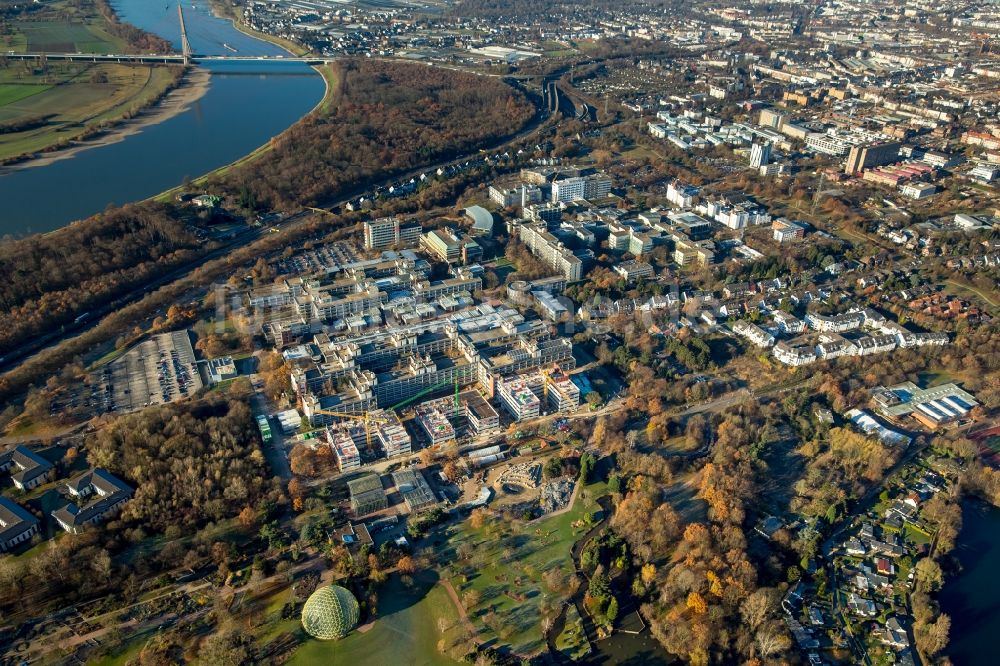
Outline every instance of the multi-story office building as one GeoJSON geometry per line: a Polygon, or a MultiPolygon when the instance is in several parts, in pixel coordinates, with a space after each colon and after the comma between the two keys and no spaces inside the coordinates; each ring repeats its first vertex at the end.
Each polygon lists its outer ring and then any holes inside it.
{"type": "Polygon", "coordinates": [[[568,178],[552,182],[552,202],[570,203],[578,200],[600,199],[609,196],[611,189],[611,179],[600,174],[591,176],[568,178]]]}
{"type": "Polygon", "coordinates": [[[459,263],[461,256],[461,241],[455,234],[447,230],[432,229],[422,235],[421,244],[426,250],[444,262],[449,263],[459,263]]]}
{"type": "Polygon", "coordinates": [[[371,249],[380,249],[392,246],[399,242],[400,222],[398,218],[394,217],[385,217],[372,220],[368,220],[364,222],[364,243],[366,248],[371,249]]]}
{"type": "Polygon", "coordinates": [[[753,168],[759,168],[770,163],[771,151],[771,143],[755,143],[751,146],[750,165],[753,168]]]}
{"type": "Polygon", "coordinates": [[[615,272],[622,276],[629,282],[633,282],[639,279],[648,279],[653,277],[655,273],[653,267],[649,263],[634,261],[626,261],[614,267],[615,272]]]}
{"type": "Polygon", "coordinates": [[[777,130],[781,129],[785,123],[786,119],[785,114],[769,109],[765,109],[760,112],[759,121],[759,125],[777,130]]]}
{"type": "Polygon", "coordinates": [[[421,237],[421,244],[425,250],[442,261],[451,264],[463,263],[467,264],[474,263],[480,260],[482,256],[482,248],[470,238],[461,238],[450,230],[431,229],[421,237]]]}
{"type": "Polygon", "coordinates": [[[772,224],[773,239],[780,243],[794,242],[800,240],[804,237],[805,228],[801,225],[791,221],[782,219],[777,219],[772,224]]]}
{"type": "Polygon", "coordinates": [[[543,193],[541,188],[536,185],[522,184],[519,186],[507,189],[491,185],[489,189],[489,193],[491,200],[503,207],[519,206],[523,208],[543,201],[543,193]]]}
{"type": "Polygon", "coordinates": [[[337,460],[340,471],[345,472],[361,468],[361,459],[359,450],[350,431],[346,428],[342,428],[334,429],[328,428],[327,435],[330,446],[337,460]]]}
{"type": "Polygon", "coordinates": [[[539,416],[540,412],[540,400],[519,375],[499,380],[497,384],[497,395],[502,406],[518,421],[539,416]]]}
{"type": "Polygon", "coordinates": [[[900,144],[895,142],[890,143],[859,145],[851,147],[845,166],[845,173],[852,175],[858,174],[868,168],[895,163],[899,159],[900,144]]]}
{"type": "Polygon", "coordinates": [[[375,429],[375,436],[385,451],[386,457],[390,458],[411,453],[412,449],[412,440],[394,412],[387,411],[382,413],[386,420],[378,423],[375,429]]]}
{"type": "Polygon", "coordinates": [[[456,439],[456,431],[444,412],[435,405],[430,403],[425,403],[416,407],[416,421],[432,446],[444,446],[454,443],[456,439]]]}
{"type": "Polygon", "coordinates": [[[548,203],[531,205],[524,209],[525,218],[533,222],[541,222],[547,224],[559,224],[562,214],[562,208],[560,203],[548,203]]]}

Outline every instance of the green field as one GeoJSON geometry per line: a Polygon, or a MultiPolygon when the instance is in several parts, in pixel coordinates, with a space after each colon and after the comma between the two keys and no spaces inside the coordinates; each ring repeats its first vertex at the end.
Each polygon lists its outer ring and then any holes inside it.
{"type": "Polygon", "coordinates": [[[25,21],[16,23],[17,30],[26,37],[27,51],[34,52],[118,53],[124,50],[124,41],[111,35],[103,29],[102,20],[94,19],[79,23],[65,23],[57,21],[25,21]]]}
{"type": "Polygon", "coordinates": [[[495,638],[499,645],[509,645],[519,655],[535,654],[545,648],[541,629],[542,611],[539,603],[544,599],[556,609],[568,596],[567,584],[574,570],[571,552],[574,543],[589,530],[583,519],[601,510],[596,500],[607,492],[606,483],[590,483],[581,490],[572,508],[563,514],[528,522],[515,521],[509,524],[499,521],[489,521],[480,530],[473,529],[467,520],[449,529],[447,544],[440,547],[449,560],[457,562],[452,582],[461,599],[470,590],[475,590],[481,598],[474,607],[466,609],[480,633],[480,638],[488,641],[495,638]],[[552,569],[559,572],[560,586],[551,590],[542,577],[552,569]],[[484,618],[491,608],[496,615],[501,636],[485,625],[484,618]],[[460,562],[459,551],[465,545],[473,554],[470,562],[460,562]]]}
{"type": "Polygon", "coordinates": [[[37,83],[20,84],[14,83],[0,84],[0,108],[6,107],[19,101],[46,91],[52,88],[50,84],[41,82],[37,83]]]}
{"type": "Polygon", "coordinates": [[[451,666],[458,663],[438,652],[437,643],[442,636],[437,624],[440,618],[450,627],[446,634],[459,632],[457,612],[444,589],[431,575],[418,576],[411,587],[406,585],[394,574],[379,591],[379,614],[369,630],[363,633],[356,630],[340,641],[323,641],[308,639],[298,648],[288,663],[292,665],[311,666],[315,664],[405,664],[415,666],[451,666]]]}
{"type": "MultiPolygon", "coordinates": [[[[21,131],[0,134],[0,160],[37,153],[56,146],[65,146],[85,133],[88,129],[129,117],[158,97],[173,81],[174,73],[164,67],[136,67],[114,64],[10,61],[0,64],[0,124],[14,124],[32,118],[34,127],[21,131]]],[[[55,0],[10,18],[11,33],[0,36],[0,51],[123,53],[128,49],[124,40],[108,33],[103,17],[96,14],[88,15],[92,8],[61,0],[55,0]]]]}
{"type": "Polygon", "coordinates": [[[20,132],[0,134],[0,159],[41,151],[50,146],[71,141],[79,136],[89,127],[106,122],[111,122],[132,114],[162,93],[172,82],[172,72],[164,67],[136,67],[114,64],[53,63],[47,66],[46,71],[27,69],[20,63],[11,63],[0,69],[0,123],[11,123],[28,118],[51,116],[44,125],[20,132]]]}

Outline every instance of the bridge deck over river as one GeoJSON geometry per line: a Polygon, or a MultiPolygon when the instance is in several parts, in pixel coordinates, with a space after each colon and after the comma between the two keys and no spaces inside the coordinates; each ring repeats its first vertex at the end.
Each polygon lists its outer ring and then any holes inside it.
{"type": "Polygon", "coordinates": [[[234,61],[239,62],[282,62],[303,63],[313,65],[329,63],[337,59],[332,56],[313,56],[301,57],[277,55],[273,56],[248,56],[202,55],[192,54],[188,56],[177,54],[152,55],[148,54],[105,54],[71,53],[21,52],[0,53],[0,59],[38,61],[45,59],[52,61],[111,62],[129,64],[178,64],[234,61]]]}

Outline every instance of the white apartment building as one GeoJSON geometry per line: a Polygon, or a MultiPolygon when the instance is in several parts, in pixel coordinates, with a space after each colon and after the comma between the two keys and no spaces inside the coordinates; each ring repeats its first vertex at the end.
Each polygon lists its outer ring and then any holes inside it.
{"type": "Polygon", "coordinates": [[[578,257],[558,239],[541,225],[527,224],[521,224],[519,238],[529,249],[536,256],[561,274],[569,281],[575,281],[581,279],[583,274],[583,267],[582,260],[578,257]]]}
{"type": "Polygon", "coordinates": [[[611,189],[611,179],[601,175],[594,176],[576,177],[556,181],[552,183],[552,202],[570,203],[579,200],[600,199],[609,196],[611,189]]]}
{"type": "Polygon", "coordinates": [[[367,249],[380,249],[393,246],[399,242],[400,224],[400,220],[395,217],[384,217],[373,220],[366,220],[364,223],[364,244],[367,249]]]}

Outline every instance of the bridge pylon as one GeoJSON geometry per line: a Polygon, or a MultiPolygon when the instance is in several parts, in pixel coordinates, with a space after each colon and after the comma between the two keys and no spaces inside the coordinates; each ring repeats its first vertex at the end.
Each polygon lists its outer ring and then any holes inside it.
{"type": "Polygon", "coordinates": [[[192,52],[189,40],[186,32],[186,28],[182,8],[181,2],[178,2],[177,7],[179,20],[182,48],[182,53],[185,65],[190,65],[192,52]]]}

